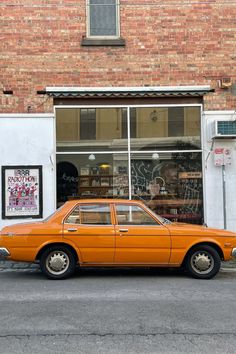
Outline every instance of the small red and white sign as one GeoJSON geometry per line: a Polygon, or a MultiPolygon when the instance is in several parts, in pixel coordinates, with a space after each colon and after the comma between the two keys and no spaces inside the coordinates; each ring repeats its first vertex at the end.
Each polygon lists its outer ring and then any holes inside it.
{"type": "Polygon", "coordinates": [[[231,165],[232,161],[231,154],[231,149],[225,148],[215,148],[214,151],[214,165],[216,166],[231,165]]]}

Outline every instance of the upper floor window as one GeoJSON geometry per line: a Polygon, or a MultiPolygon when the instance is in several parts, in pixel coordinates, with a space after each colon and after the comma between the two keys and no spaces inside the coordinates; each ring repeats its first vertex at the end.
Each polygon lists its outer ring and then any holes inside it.
{"type": "Polygon", "coordinates": [[[120,36],[119,29],[119,0],[87,0],[88,4],[88,16],[87,33],[88,37],[98,37],[103,38],[110,37],[116,38],[120,36]]]}

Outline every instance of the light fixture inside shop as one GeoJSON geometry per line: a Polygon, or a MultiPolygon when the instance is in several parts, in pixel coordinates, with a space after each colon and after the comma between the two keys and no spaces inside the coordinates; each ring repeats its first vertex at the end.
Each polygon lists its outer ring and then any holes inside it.
{"type": "Polygon", "coordinates": [[[96,158],[94,154],[90,154],[88,158],[90,161],[94,161],[96,158]]]}
{"type": "Polygon", "coordinates": [[[99,165],[101,167],[99,168],[105,169],[110,167],[110,165],[106,163],[103,163],[99,165]]]}
{"type": "Polygon", "coordinates": [[[155,151],[152,155],[152,160],[159,160],[160,157],[158,153],[156,152],[155,151]]]}
{"type": "Polygon", "coordinates": [[[158,119],[158,112],[155,110],[153,110],[150,114],[150,119],[154,122],[156,122],[158,119]]]}

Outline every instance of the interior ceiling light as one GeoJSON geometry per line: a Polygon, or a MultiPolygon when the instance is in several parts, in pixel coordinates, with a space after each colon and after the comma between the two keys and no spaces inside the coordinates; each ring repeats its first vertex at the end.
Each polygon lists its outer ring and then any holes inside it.
{"type": "Polygon", "coordinates": [[[155,160],[159,160],[160,157],[158,153],[156,152],[152,154],[152,159],[155,160]]]}
{"type": "Polygon", "coordinates": [[[90,161],[94,161],[96,158],[94,154],[90,154],[88,158],[90,161]]]}

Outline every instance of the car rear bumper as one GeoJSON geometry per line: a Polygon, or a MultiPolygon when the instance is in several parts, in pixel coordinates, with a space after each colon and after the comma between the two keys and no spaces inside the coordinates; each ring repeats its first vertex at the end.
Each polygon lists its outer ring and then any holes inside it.
{"type": "Polygon", "coordinates": [[[236,248],[233,248],[231,254],[232,258],[235,258],[236,260],[236,248]]]}
{"type": "Polygon", "coordinates": [[[4,258],[2,259],[9,257],[10,255],[10,251],[9,253],[8,249],[3,247],[4,248],[0,248],[0,257],[1,259],[4,258]]]}

